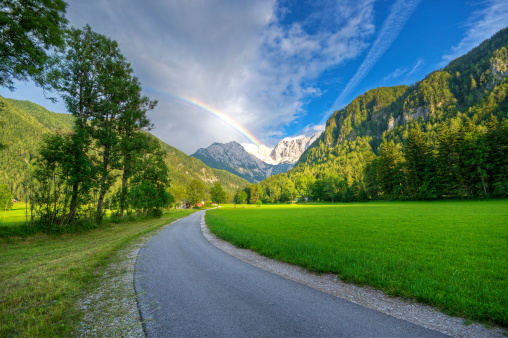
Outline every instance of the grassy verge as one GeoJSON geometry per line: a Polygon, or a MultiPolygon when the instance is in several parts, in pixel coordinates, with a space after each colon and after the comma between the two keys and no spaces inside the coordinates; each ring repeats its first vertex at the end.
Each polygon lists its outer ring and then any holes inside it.
{"type": "Polygon", "coordinates": [[[508,327],[508,206],[508,200],[491,200],[485,201],[391,202],[381,202],[317,205],[264,205],[260,208],[224,208],[207,212],[206,218],[211,230],[220,237],[238,246],[252,249],[266,256],[301,266],[312,271],[334,273],[346,281],[371,285],[393,295],[411,298],[440,308],[447,313],[508,327]]]}
{"type": "Polygon", "coordinates": [[[107,225],[101,228],[83,233],[54,236],[39,234],[25,238],[0,238],[0,285],[0,336],[62,336],[68,334],[79,322],[83,314],[75,305],[85,294],[93,291],[104,269],[113,255],[134,239],[160,228],[168,223],[192,213],[192,210],[167,213],[160,219],[107,225]]]}

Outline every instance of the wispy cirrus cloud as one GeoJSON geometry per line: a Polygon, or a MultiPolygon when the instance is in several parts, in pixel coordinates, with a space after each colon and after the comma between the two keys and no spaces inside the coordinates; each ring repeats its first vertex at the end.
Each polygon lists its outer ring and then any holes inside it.
{"type": "Polygon", "coordinates": [[[391,8],[388,16],[383,23],[380,31],[375,41],[370,48],[367,55],[355,74],[350,80],[332,106],[331,110],[335,110],[342,107],[347,103],[346,101],[357,86],[365,77],[380,58],[389,48],[400,33],[402,29],[420,2],[420,0],[398,0],[391,8]]]}
{"type": "Polygon", "coordinates": [[[501,29],[508,26],[508,1],[504,0],[488,0],[481,3],[485,4],[485,8],[474,12],[466,22],[464,26],[466,30],[464,37],[457,45],[452,47],[448,52],[443,55],[443,65],[448,63],[452,60],[465,54],[485,40],[489,38],[501,29]]]}
{"type": "Polygon", "coordinates": [[[406,78],[411,76],[412,75],[420,68],[424,61],[423,58],[418,58],[413,64],[412,66],[404,67],[399,67],[396,69],[391,73],[384,77],[383,81],[385,82],[388,81],[400,78],[406,78]]]}

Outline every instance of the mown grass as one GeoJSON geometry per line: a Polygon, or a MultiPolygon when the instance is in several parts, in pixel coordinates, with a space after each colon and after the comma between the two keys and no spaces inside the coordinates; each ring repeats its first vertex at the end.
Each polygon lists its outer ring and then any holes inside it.
{"type": "Polygon", "coordinates": [[[0,225],[9,225],[22,223],[26,222],[26,202],[19,202],[14,204],[13,204],[12,208],[6,211],[2,209],[0,211],[0,225]]]}
{"type": "Polygon", "coordinates": [[[100,228],[83,233],[77,233],[52,236],[41,234],[24,238],[14,237],[0,238],[0,337],[17,336],[64,336],[69,334],[79,321],[83,313],[76,306],[77,301],[96,287],[102,272],[116,252],[136,238],[160,228],[168,223],[192,213],[192,211],[174,211],[164,215],[161,219],[136,222],[128,222],[116,224],[110,223],[100,228]]]}
{"type": "Polygon", "coordinates": [[[392,295],[410,298],[435,306],[450,314],[508,327],[508,200],[491,200],[484,201],[389,202],[307,205],[264,205],[260,208],[224,208],[207,212],[206,220],[212,232],[240,247],[252,249],[266,256],[301,266],[312,271],[336,274],[345,281],[371,285],[392,295]]]}

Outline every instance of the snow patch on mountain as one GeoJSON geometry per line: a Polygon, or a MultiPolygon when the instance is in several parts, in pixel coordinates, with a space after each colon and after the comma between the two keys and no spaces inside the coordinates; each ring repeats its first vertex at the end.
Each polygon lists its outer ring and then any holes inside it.
{"type": "Polygon", "coordinates": [[[253,144],[241,144],[247,152],[266,163],[274,165],[285,163],[292,164],[296,163],[305,150],[321,135],[321,132],[308,137],[302,135],[294,137],[287,137],[280,141],[278,143],[273,149],[263,145],[259,147],[253,144]]]}

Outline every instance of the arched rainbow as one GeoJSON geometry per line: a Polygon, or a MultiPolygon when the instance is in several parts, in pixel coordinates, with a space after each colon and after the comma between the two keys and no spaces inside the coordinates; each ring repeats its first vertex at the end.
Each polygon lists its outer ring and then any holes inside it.
{"type": "Polygon", "coordinates": [[[153,89],[149,89],[149,91],[153,91],[170,97],[192,107],[208,113],[224,122],[238,132],[248,140],[254,144],[259,147],[261,143],[256,139],[254,135],[241,125],[230,117],[224,113],[218,110],[195,98],[191,98],[182,96],[178,96],[168,93],[161,92],[153,89]]]}

